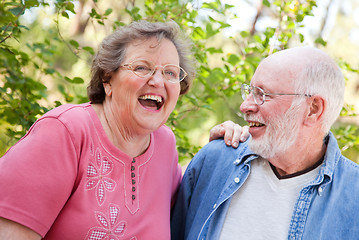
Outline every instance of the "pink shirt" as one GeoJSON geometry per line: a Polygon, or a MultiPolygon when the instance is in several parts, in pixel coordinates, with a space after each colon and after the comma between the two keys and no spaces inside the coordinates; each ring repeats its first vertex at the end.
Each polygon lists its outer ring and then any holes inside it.
{"type": "Polygon", "coordinates": [[[142,155],[133,159],[122,152],[109,141],[96,114],[90,104],[86,103],[79,105],[67,105],[61,106],[47,113],[34,124],[26,135],[0,159],[0,216],[15,221],[32,229],[46,239],[94,239],[146,239],[170,239],[170,214],[171,204],[181,179],[181,170],[178,164],[174,133],[167,127],[163,126],[151,134],[151,142],[147,151],[142,155]]]}

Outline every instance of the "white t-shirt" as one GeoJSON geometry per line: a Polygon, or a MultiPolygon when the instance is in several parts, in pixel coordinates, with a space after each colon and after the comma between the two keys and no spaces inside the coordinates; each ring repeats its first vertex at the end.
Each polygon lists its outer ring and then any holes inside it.
{"type": "Polygon", "coordinates": [[[286,179],[279,180],[273,171],[268,161],[261,158],[259,158],[251,162],[251,172],[243,185],[233,196],[221,231],[220,240],[231,240],[238,239],[253,240],[288,239],[288,234],[289,226],[295,202],[301,189],[310,182],[314,180],[319,171],[319,166],[313,170],[304,174],[286,179]]]}

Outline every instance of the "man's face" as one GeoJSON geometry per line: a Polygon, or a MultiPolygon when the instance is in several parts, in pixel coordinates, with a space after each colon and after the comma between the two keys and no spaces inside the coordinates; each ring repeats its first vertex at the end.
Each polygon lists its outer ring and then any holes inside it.
{"type": "MultiPolygon", "coordinates": [[[[272,96],[266,96],[266,100],[262,105],[258,105],[254,102],[252,94],[242,103],[240,110],[245,114],[245,118],[248,122],[250,127],[249,131],[252,136],[252,139],[249,144],[250,148],[257,154],[267,159],[286,151],[296,142],[303,122],[304,110],[303,104],[292,104],[295,97],[286,95],[272,96]]],[[[286,69],[278,67],[278,62],[265,61],[257,68],[250,85],[262,88],[267,93],[293,93],[293,88],[292,84],[293,74],[286,69]]],[[[302,103],[302,99],[298,100],[302,103]]]]}
{"type": "MultiPolygon", "coordinates": [[[[297,120],[301,118],[300,105],[294,105],[289,108],[284,114],[275,116],[276,115],[268,116],[266,120],[258,118],[259,122],[266,122],[266,130],[263,136],[259,137],[253,138],[249,143],[250,148],[256,153],[264,158],[273,158],[276,154],[285,152],[292,146],[294,145],[297,139],[300,128],[300,122],[297,120]]],[[[257,119],[252,114],[246,115],[246,119],[251,120],[257,119]]]]}

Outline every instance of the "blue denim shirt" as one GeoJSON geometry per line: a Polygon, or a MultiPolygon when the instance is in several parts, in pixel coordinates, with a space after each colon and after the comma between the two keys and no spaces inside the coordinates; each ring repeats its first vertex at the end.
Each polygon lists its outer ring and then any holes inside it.
{"type": "MultiPolygon", "coordinates": [[[[185,173],[178,195],[177,201],[173,209],[171,220],[172,240],[183,239],[193,240],[198,239],[218,239],[220,234],[232,195],[243,185],[250,173],[251,161],[258,157],[248,147],[247,142],[243,143],[236,149],[226,146],[223,140],[215,140],[206,145],[198,152],[189,165],[185,173]]],[[[323,163],[315,180],[301,190],[295,204],[288,232],[288,239],[309,239],[318,240],[339,239],[337,240],[359,239],[359,166],[342,155],[333,134],[329,133],[327,148],[323,163]]]]}

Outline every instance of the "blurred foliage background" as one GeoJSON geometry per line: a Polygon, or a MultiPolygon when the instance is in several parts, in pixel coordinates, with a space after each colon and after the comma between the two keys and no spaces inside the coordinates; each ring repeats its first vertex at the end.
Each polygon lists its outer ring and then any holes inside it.
{"type": "Polygon", "coordinates": [[[198,74],[193,86],[188,94],[180,98],[176,108],[167,123],[175,132],[177,139],[177,146],[182,164],[191,159],[201,146],[207,143],[209,129],[220,122],[230,119],[242,125],[246,124],[238,111],[242,101],[239,92],[239,86],[245,82],[249,82],[259,62],[273,52],[293,46],[308,45],[319,47],[335,58],[343,70],[347,80],[346,104],[339,119],[332,130],[336,135],[344,155],[359,163],[359,143],[357,107],[359,86],[357,58],[359,47],[355,42],[355,7],[359,6],[358,1],[315,0],[209,0],[205,1],[197,0],[75,0],[1,0],[0,6],[0,157],[23,136],[36,119],[49,110],[62,104],[87,102],[86,87],[90,77],[91,60],[101,40],[118,27],[140,19],[151,21],[176,21],[194,42],[193,51],[198,61],[198,74]]]}

